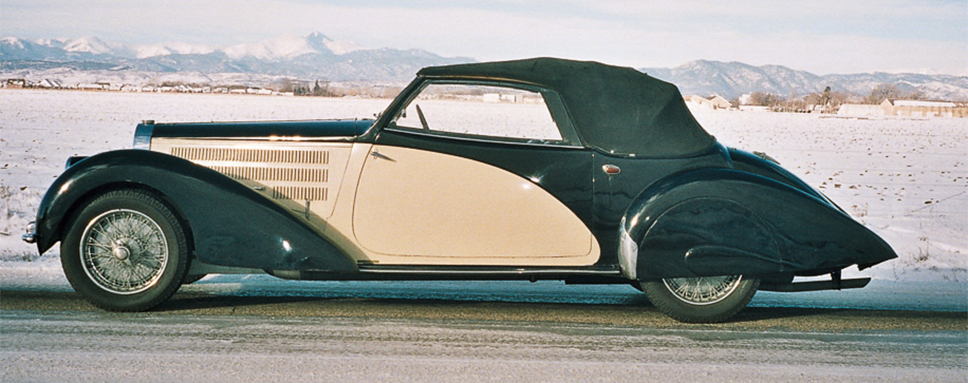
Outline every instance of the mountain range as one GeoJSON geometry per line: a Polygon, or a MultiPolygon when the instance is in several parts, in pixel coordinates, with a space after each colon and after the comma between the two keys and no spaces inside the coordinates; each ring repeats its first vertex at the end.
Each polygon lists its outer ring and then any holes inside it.
{"type": "Polygon", "coordinates": [[[881,72],[858,74],[840,74],[818,75],[808,72],[775,65],[754,66],[737,62],[723,62],[700,60],[687,63],[675,68],[639,68],[654,77],[677,84],[684,95],[694,94],[706,96],[716,94],[729,98],[733,98],[755,92],[771,93],[783,96],[797,95],[801,96],[816,92],[821,92],[828,86],[834,91],[864,96],[870,94],[871,90],[881,84],[891,84],[904,93],[919,92],[923,98],[943,100],[968,100],[968,76],[914,74],[910,73],[894,74],[881,72]]]}
{"type": "Polygon", "coordinates": [[[400,50],[387,48],[365,49],[351,42],[335,41],[318,32],[305,36],[287,35],[256,43],[242,44],[219,49],[204,45],[172,43],[132,46],[106,42],[96,37],[84,37],[73,39],[46,39],[31,41],[13,37],[0,38],[0,73],[7,75],[15,72],[38,71],[67,68],[77,71],[133,71],[167,73],[188,72],[207,74],[226,73],[258,74],[272,76],[286,76],[307,79],[324,79],[332,81],[376,81],[407,82],[421,67],[474,61],[463,57],[447,58],[419,49],[400,50]]]}
{"type": "MultiPolygon", "coordinates": [[[[403,50],[387,48],[369,49],[347,41],[335,41],[320,33],[305,36],[287,35],[264,41],[219,48],[206,45],[179,43],[164,43],[144,45],[127,45],[104,41],[96,37],[29,40],[12,37],[0,38],[0,76],[35,79],[47,77],[104,78],[118,81],[150,83],[179,74],[187,74],[193,80],[224,79],[228,76],[243,77],[249,82],[264,78],[268,84],[271,77],[288,77],[300,79],[321,79],[339,82],[407,83],[420,68],[427,66],[474,62],[470,57],[445,57],[420,49],[403,50]]],[[[890,84],[905,92],[919,92],[923,98],[968,101],[968,76],[876,73],[818,75],[777,65],[753,66],[745,63],[698,60],[673,68],[638,68],[652,76],[678,85],[684,95],[710,96],[716,94],[731,99],[747,93],[762,92],[788,96],[820,92],[829,85],[832,90],[863,96],[880,84],[890,84]]],[[[58,78],[69,84],[71,79],[58,78]]]]}

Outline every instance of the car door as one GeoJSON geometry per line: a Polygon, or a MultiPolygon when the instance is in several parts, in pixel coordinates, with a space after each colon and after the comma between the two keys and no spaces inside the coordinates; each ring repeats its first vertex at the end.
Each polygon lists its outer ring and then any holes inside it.
{"type": "Polygon", "coordinates": [[[573,130],[562,131],[549,109],[548,102],[560,102],[551,91],[502,85],[474,83],[430,82],[399,112],[397,118],[379,133],[365,161],[357,188],[353,216],[353,228],[357,241],[369,254],[371,262],[382,264],[562,266],[592,265],[599,258],[598,243],[589,229],[591,217],[591,154],[580,146],[573,130]]]}

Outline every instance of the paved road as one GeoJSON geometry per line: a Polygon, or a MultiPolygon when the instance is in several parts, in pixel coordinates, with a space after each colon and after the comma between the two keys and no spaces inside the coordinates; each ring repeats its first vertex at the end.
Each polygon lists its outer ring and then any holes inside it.
{"type": "Polygon", "coordinates": [[[667,319],[635,294],[589,302],[551,302],[523,291],[498,291],[497,298],[487,296],[447,299],[422,291],[399,291],[383,296],[355,291],[318,294],[223,294],[215,284],[190,286],[153,312],[131,314],[106,313],[93,308],[70,291],[0,291],[0,362],[2,382],[37,381],[188,381],[215,382],[264,381],[579,381],[583,382],[668,381],[908,381],[931,382],[968,381],[968,315],[963,312],[899,311],[776,307],[750,307],[730,323],[713,325],[684,325],[667,319]]]}

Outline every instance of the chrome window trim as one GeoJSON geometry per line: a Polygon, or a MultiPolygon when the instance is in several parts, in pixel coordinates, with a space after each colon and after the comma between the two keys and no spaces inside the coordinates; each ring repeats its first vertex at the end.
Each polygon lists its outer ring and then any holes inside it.
{"type": "Polygon", "coordinates": [[[400,108],[383,129],[397,132],[416,133],[424,133],[429,137],[442,137],[460,139],[473,142],[502,143],[518,144],[531,146],[571,148],[585,148],[580,138],[560,95],[554,90],[532,84],[503,80],[473,79],[427,78],[400,104],[400,108]],[[398,127],[396,123],[399,113],[412,103],[428,85],[472,85],[511,88],[540,94],[549,113],[559,132],[562,140],[543,140],[548,143],[530,143],[517,140],[529,140],[526,138],[476,135],[472,139],[456,133],[431,130],[430,134],[414,128],[398,127]]]}
{"type": "Polygon", "coordinates": [[[580,150],[585,148],[581,146],[577,146],[565,143],[541,143],[517,141],[505,139],[488,139],[489,136],[477,136],[463,135],[456,133],[429,132],[419,131],[411,129],[392,126],[382,130],[396,133],[400,133],[424,137],[437,138],[444,138],[470,142],[522,146],[546,148],[554,148],[580,150]]]}

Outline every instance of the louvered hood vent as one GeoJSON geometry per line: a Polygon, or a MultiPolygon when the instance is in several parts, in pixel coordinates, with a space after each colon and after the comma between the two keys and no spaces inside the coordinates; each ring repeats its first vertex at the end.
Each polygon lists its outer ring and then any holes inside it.
{"type": "Polygon", "coordinates": [[[213,148],[183,147],[174,147],[171,154],[183,158],[199,162],[213,161],[224,162],[247,162],[293,164],[329,164],[329,151],[321,150],[283,150],[259,149],[213,148]]]}
{"type": "Polygon", "coordinates": [[[287,199],[297,201],[327,201],[329,196],[330,151],[326,150],[275,149],[211,148],[189,147],[172,147],[170,154],[195,162],[240,181],[265,186],[271,197],[277,199],[287,199]]]}

